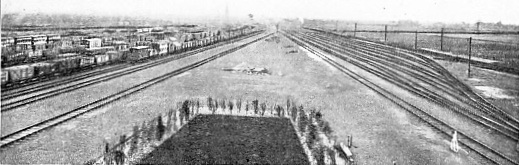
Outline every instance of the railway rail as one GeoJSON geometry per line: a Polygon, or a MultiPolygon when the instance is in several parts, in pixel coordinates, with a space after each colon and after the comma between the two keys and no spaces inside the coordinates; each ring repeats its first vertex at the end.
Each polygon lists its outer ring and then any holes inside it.
{"type": "Polygon", "coordinates": [[[15,132],[7,135],[0,138],[0,147],[3,148],[13,144],[16,142],[42,131],[53,127],[70,120],[89,112],[111,103],[129,96],[156,84],[157,84],[177,75],[181,74],[224,56],[234,52],[247,46],[263,39],[273,34],[268,34],[259,38],[236,47],[229,49],[217,54],[194,63],[173,71],[167,73],[142,83],[136,85],[118,92],[105,97],[84,105],[62,114],[51,118],[33,125],[27,127],[15,132]]]}
{"type": "MultiPolygon", "coordinates": [[[[366,78],[352,71],[320,51],[322,51],[353,64],[353,62],[343,57],[345,53],[331,48],[327,45],[332,45],[334,42],[324,41],[316,41],[315,38],[305,38],[303,35],[294,33],[289,34],[282,32],[285,36],[305,49],[321,58],[326,62],[360,83],[366,86],[397,105],[413,114],[429,125],[438,130],[446,136],[450,138],[453,131],[458,131],[461,145],[471,150],[480,155],[488,161],[495,164],[519,164],[516,160],[492,148],[480,141],[460,131],[438,118],[437,118],[426,111],[417,107],[366,78]]],[[[367,68],[363,68],[373,74],[384,77],[382,72],[376,72],[367,68]]]]}
{"type": "MultiPolygon", "coordinates": [[[[471,106],[479,108],[485,111],[490,115],[494,116],[507,123],[513,125],[514,129],[518,129],[519,125],[519,120],[513,117],[502,110],[496,107],[484,99],[479,95],[473,92],[468,86],[463,84],[460,80],[456,78],[445,69],[431,59],[417,53],[403,49],[392,47],[385,45],[378,44],[363,40],[342,40],[350,42],[344,44],[349,44],[358,45],[358,47],[371,50],[375,50],[384,51],[387,53],[395,53],[395,51],[391,52],[386,50],[389,48],[402,52],[405,56],[413,56],[422,60],[426,63],[419,63],[424,66],[431,65],[431,67],[439,72],[444,76],[441,80],[445,79],[450,81],[450,85],[458,87],[456,90],[467,99],[469,99],[473,102],[468,102],[474,105],[471,106]]],[[[339,36],[343,39],[347,37],[339,36]]],[[[398,57],[399,53],[396,54],[398,57]]]]}
{"type": "MultiPolygon", "coordinates": [[[[86,78],[97,76],[99,75],[124,69],[125,67],[116,68],[119,70],[110,70],[98,72],[84,76],[80,76],[76,78],[70,79],[66,79],[53,83],[45,84],[13,93],[7,94],[7,96],[2,95],[2,105],[1,112],[5,112],[39,101],[55,96],[89,86],[102,82],[116,78],[133,73],[159,65],[170,62],[177,59],[189,56],[226,44],[225,42],[220,44],[212,45],[211,46],[184,53],[178,56],[168,56],[167,58],[155,61],[141,65],[137,67],[122,71],[109,74],[97,78],[74,84],[71,83],[82,80],[86,78]],[[45,92],[31,96],[25,97],[26,95],[40,91],[45,91],[45,92]],[[17,100],[14,99],[24,97],[17,100]],[[16,101],[9,101],[14,100],[16,101]]],[[[258,33],[256,33],[240,38],[239,40],[245,39],[245,38],[258,33]]],[[[231,42],[236,42],[236,40],[232,40],[231,42]]]]}
{"type": "MultiPolygon", "coordinates": [[[[365,48],[351,44],[339,44],[341,45],[328,44],[329,48],[340,52],[349,53],[356,51],[360,55],[350,54],[349,57],[367,65],[358,64],[361,68],[375,72],[380,76],[386,78],[386,80],[423,98],[427,99],[461,114],[507,136],[507,137],[517,141],[517,136],[518,132],[517,123],[514,123],[504,118],[514,118],[509,116],[504,117],[493,113],[494,111],[482,106],[471,100],[465,95],[464,91],[457,88],[451,88],[451,86],[460,85],[452,82],[441,82],[444,78],[440,76],[428,76],[424,70],[416,68],[410,66],[406,66],[405,60],[397,59],[391,54],[386,52],[382,52],[375,48],[365,48]],[[396,77],[393,75],[401,75],[396,77]],[[355,47],[352,49],[349,47],[355,47]]],[[[321,42],[331,42],[322,37],[313,38],[321,42]]]]}

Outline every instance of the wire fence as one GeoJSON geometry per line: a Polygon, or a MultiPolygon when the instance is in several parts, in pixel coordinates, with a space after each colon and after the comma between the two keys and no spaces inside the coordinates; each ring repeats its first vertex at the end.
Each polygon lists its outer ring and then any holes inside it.
{"type": "Polygon", "coordinates": [[[502,66],[519,69],[519,33],[507,32],[478,32],[458,31],[440,28],[436,31],[420,31],[402,30],[388,26],[379,25],[375,26],[365,25],[356,25],[350,25],[336,29],[323,29],[327,31],[333,31],[345,36],[357,37],[378,42],[383,42],[387,44],[409,49],[430,49],[438,51],[450,53],[458,58],[463,58],[468,59],[470,54],[474,60],[482,59],[488,62],[494,61],[502,66]]]}

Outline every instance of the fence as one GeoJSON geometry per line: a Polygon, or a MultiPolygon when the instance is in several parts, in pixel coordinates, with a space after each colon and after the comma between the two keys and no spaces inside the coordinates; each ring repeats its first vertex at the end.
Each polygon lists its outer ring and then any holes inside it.
{"type": "Polygon", "coordinates": [[[332,131],[328,123],[322,119],[322,114],[314,109],[310,110],[305,110],[303,106],[297,106],[293,101],[287,100],[286,105],[276,104],[269,105],[265,102],[261,103],[257,100],[250,101],[235,100],[215,99],[208,97],[204,104],[199,98],[182,101],[177,103],[175,108],[169,109],[165,114],[161,114],[151,121],[133,127],[133,132],[128,135],[122,135],[118,141],[112,142],[106,142],[105,149],[98,157],[86,162],[86,164],[134,164],[152,151],[154,147],[159,145],[177,132],[192,119],[199,114],[217,114],[247,116],[264,117],[274,117],[289,118],[293,126],[305,152],[311,164],[337,164],[352,163],[352,155],[346,155],[331,137],[332,131]]]}
{"type": "Polygon", "coordinates": [[[420,31],[400,30],[389,26],[379,25],[375,26],[369,25],[361,25],[355,24],[333,30],[337,33],[347,36],[353,36],[379,42],[384,42],[390,45],[411,49],[418,49],[425,48],[447,52],[451,52],[461,58],[468,58],[470,49],[472,57],[496,61],[502,66],[519,69],[519,32],[478,32],[456,31],[441,28],[437,31],[420,31]]]}

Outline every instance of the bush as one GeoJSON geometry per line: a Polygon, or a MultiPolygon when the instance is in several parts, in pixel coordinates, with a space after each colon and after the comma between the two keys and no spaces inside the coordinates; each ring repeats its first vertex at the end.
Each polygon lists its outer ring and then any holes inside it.
{"type": "Polygon", "coordinates": [[[222,108],[222,110],[225,110],[226,108],[226,103],[225,99],[222,99],[220,103],[220,105],[222,108]]]}
{"type": "Polygon", "coordinates": [[[165,126],[163,124],[162,118],[160,114],[157,119],[157,125],[156,138],[158,141],[162,140],[162,138],[165,132],[165,126]]]}
{"type": "Polygon", "coordinates": [[[234,103],[230,100],[229,100],[228,104],[230,112],[232,113],[233,107],[234,107],[234,103]]]}
{"type": "Polygon", "coordinates": [[[305,132],[305,130],[308,124],[309,123],[308,118],[304,111],[302,110],[300,110],[299,113],[299,128],[301,133],[305,132]]]}
{"type": "Polygon", "coordinates": [[[220,108],[219,107],[218,100],[216,100],[214,101],[215,105],[215,110],[214,108],[213,113],[217,110],[216,109],[220,108]]]}
{"type": "Polygon", "coordinates": [[[291,109],[291,116],[293,121],[295,122],[297,117],[297,109],[294,105],[291,109]]]}
{"type": "Polygon", "coordinates": [[[254,100],[253,99],[252,104],[254,111],[255,114],[258,114],[258,109],[259,111],[258,106],[258,100],[254,100]]]}
{"type": "Polygon", "coordinates": [[[133,128],[133,132],[130,144],[129,155],[133,155],[137,149],[138,141],[139,128],[138,126],[134,126],[133,128]]]}
{"type": "Polygon", "coordinates": [[[306,140],[307,144],[309,148],[310,149],[314,148],[315,143],[318,141],[317,128],[315,125],[311,124],[309,124],[308,127],[308,132],[306,140]]]}
{"type": "Polygon", "coordinates": [[[197,99],[196,104],[196,114],[199,114],[199,110],[201,105],[200,103],[200,99],[197,99]]]}
{"type": "Polygon", "coordinates": [[[248,101],[246,101],[245,111],[248,112],[249,110],[249,106],[250,106],[248,101]]]}
{"type": "Polygon", "coordinates": [[[209,97],[207,99],[207,105],[209,110],[212,110],[213,108],[212,99],[213,98],[209,97]]]}
{"type": "Polygon", "coordinates": [[[262,110],[261,115],[263,116],[265,114],[266,108],[267,108],[266,103],[264,103],[264,102],[260,104],[260,106],[262,110]]]}
{"type": "Polygon", "coordinates": [[[242,99],[241,101],[241,99],[238,99],[236,105],[236,107],[240,113],[241,110],[242,99]]]}

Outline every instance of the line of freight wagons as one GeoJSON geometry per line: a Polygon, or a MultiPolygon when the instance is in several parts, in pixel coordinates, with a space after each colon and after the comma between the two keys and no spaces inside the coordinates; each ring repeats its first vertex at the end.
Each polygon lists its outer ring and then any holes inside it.
{"type": "Polygon", "coordinates": [[[209,38],[182,43],[174,42],[162,42],[154,43],[148,46],[139,46],[130,48],[129,51],[114,51],[111,49],[100,54],[93,53],[95,54],[82,55],[69,53],[67,54],[60,54],[61,58],[47,61],[30,64],[15,66],[1,69],[1,85],[21,83],[42,77],[67,74],[82,69],[96,67],[102,65],[121,62],[123,61],[132,63],[156,56],[162,56],[168,54],[178,53],[213,44],[217,42],[230,39],[254,32],[252,31],[245,31],[247,32],[225,36],[217,36],[209,38]]]}

